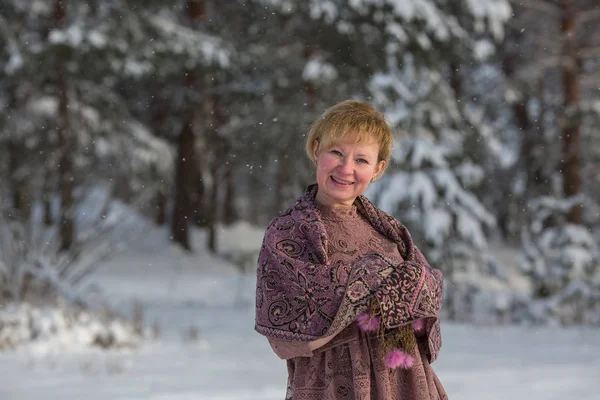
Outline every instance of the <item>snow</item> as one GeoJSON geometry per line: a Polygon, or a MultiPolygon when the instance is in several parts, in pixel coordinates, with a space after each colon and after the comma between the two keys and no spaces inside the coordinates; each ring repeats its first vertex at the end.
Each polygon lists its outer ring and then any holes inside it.
{"type": "Polygon", "coordinates": [[[483,206],[474,194],[464,189],[481,182],[483,178],[483,170],[476,164],[465,162],[452,169],[446,160],[444,152],[448,151],[448,147],[438,145],[429,139],[416,138],[403,141],[394,155],[398,162],[404,164],[408,170],[392,170],[389,174],[393,175],[382,184],[373,186],[382,188],[376,203],[385,211],[398,215],[407,223],[410,218],[414,224],[418,224],[428,242],[437,249],[441,249],[453,236],[457,236],[479,249],[484,248],[486,244],[484,229],[495,224],[494,216],[483,206]],[[397,210],[411,208],[403,214],[397,210]]]}
{"type": "Polygon", "coordinates": [[[425,216],[424,227],[425,236],[428,241],[432,242],[435,247],[441,247],[443,244],[443,240],[450,233],[452,225],[452,217],[445,209],[437,207],[431,207],[425,216]]]}
{"type": "Polygon", "coordinates": [[[409,38],[406,32],[403,28],[401,24],[393,22],[387,24],[386,29],[389,34],[396,38],[399,42],[403,43],[407,42],[409,38]]]}
{"type": "Polygon", "coordinates": [[[96,30],[89,32],[88,39],[91,44],[95,47],[101,49],[103,49],[107,44],[108,40],[104,33],[103,33],[96,30]]]}
{"type": "Polygon", "coordinates": [[[139,61],[131,59],[126,59],[123,66],[124,73],[132,77],[140,77],[148,73],[152,70],[153,66],[151,62],[145,61],[139,61]]]}
{"type": "Polygon", "coordinates": [[[463,185],[467,187],[472,187],[476,186],[480,184],[484,178],[485,172],[480,166],[473,163],[469,161],[465,161],[460,165],[456,168],[456,173],[460,180],[463,185]]]}
{"type": "Polygon", "coordinates": [[[49,42],[53,44],[61,44],[68,45],[72,47],[78,47],[82,43],[84,38],[84,34],[81,26],[77,25],[73,25],[65,29],[54,29],[50,31],[48,38],[49,42]]]}
{"type": "Polygon", "coordinates": [[[411,1],[390,1],[393,12],[402,18],[407,22],[409,22],[415,19],[422,19],[426,24],[428,29],[433,31],[437,39],[441,40],[445,40],[450,36],[448,30],[447,26],[440,12],[431,1],[424,0],[415,0],[411,1]]]}
{"type": "Polygon", "coordinates": [[[147,168],[148,165],[154,165],[157,169],[161,176],[166,176],[174,167],[174,153],[172,149],[166,141],[154,135],[149,128],[138,121],[131,120],[124,124],[124,129],[130,133],[135,143],[133,153],[134,164],[138,164],[139,169],[147,168]]]}
{"type": "Polygon", "coordinates": [[[416,36],[416,41],[422,49],[427,51],[431,49],[432,45],[431,41],[427,35],[424,34],[420,34],[416,36]]]}
{"type": "Polygon", "coordinates": [[[338,10],[336,5],[332,1],[328,0],[323,0],[311,3],[311,8],[310,10],[311,18],[316,19],[323,18],[328,23],[332,23],[338,16],[338,10]]]}
{"type": "Polygon", "coordinates": [[[56,116],[58,108],[58,99],[53,96],[42,96],[44,97],[39,97],[29,103],[29,107],[34,114],[50,118],[56,116]]]}
{"type": "Polygon", "coordinates": [[[22,55],[19,53],[13,52],[10,56],[9,60],[5,67],[5,71],[9,76],[23,66],[24,63],[22,55]]]}
{"type": "MultiPolygon", "coordinates": [[[[172,39],[175,44],[179,47],[181,52],[185,51],[190,58],[188,61],[190,69],[193,63],[198,62],[199,64],[208,65],[214,64],[222,68],[226,68],[230,67],[232,54],[218,38],[192,29],[178,24],[172,16],[162,14],[156,15],[152,14],[147,16],[148,20],[157,30],[163,36],[172,39]]],[[[163,51],[167,49],[161,48],[161,42],[151,46],[152,50],[163,51]]]]}
{"type": "MultiPolygon", "coordinates": [[[[15,351],[0,353],[0,374],[3,378],[0,394],[2,400],[29,400],[43,398],[102,400],[148,400],[229,399],[258,400],[283,399],[286,381],[285,363],[273,354],[266,340],[254,331],[254,273],[239,274],[234,266],[203,250],[207,234],[199,229],[193,232],[194,253],[189,254],[170,244],[166,229],[152,228],[126,251],[107,262],[94,278],[107,300],[124,313],[130,312],[134,302],[142,302],[146,324],[156,326],[156,332],[145,340],[139,349],[102,350],[45,346],[45,352],[36,351],[35,345],[22,346],[15,351]]],[[[548,400],[570,398],[581,400],[596,400],[600,384],[600,337],[595,329],[559,329],[555,328],[451,324],[443,321],[442,326],[444,343],[440,357],[433,365],[451,399],[467,400],[481,399],[548,400]]],[[[239,224],[230,228],[219,228],[219,252],[256,250],[262,239],[262,230],[245,224],[239,224]]],[[[512,251],[504,250],[503,256],[508,259],[512,251]]]]}
{"type": "Polygon", "coordinates": [[[456,211],[457,217],[457,231],[460,235],[463,238],[474,244],[478,248],[482,248],[486,245],[485,236],[481,224],[479,220],[473,217],[471,213],[460,209],[456,211]]]}
{"type": "Polygon", "coordinates": [[[448,164],[444,158],[443,149],[436,145],[432,140],[426,139],[422,139],[420,140],[415,140],[413,144],[411,162],[410,164],[411,168],[417,169],[423,165],[429,164],[436,167],[446,167],[448,164]]]}
{"type": "MultiPolygon", "coordinates": [[[[28,102],[27,105],[28,110],[32,113],[34,118],[56,118],[58,113],[59,101],[58,97],[54,96],[38,96],[28,102]]],[[[74,100],[69,101],[69,109],[72,113],[76,113],[86,125],[90,129],[98,129],[103,119],[99,111],[88,104],[74,100]]]]}
{"type": "Polygon", "coordinates": [[[0,320],[4,326],[0,334],[0,349],[5,350],[27,343],[27,350],[37,357],[68,352],[86,351],[92,346],[103,344],[108,346],[133,348],[138,346],[140,337],[134,333],[133,328],[130,324],[122,320],[102,321],[99,317],[83,311],[78,312],[58,307],[33,307],[27,304],[16,305],[14,303],[0,309],[0,320]]]}
{"type": "Polygon", "coordinates": [[[495,50],[493,43],[488,40],[478,40],[474,45],[473,50],[473,54],[476,60],[480,61],[484,61],[490,58],[494,54],[495,50]]]}
{"type": "Polygon", "coordinates": [[[512,9],[508,1],[504,0],[467,0],[466,2],[471,13],[475,18],[478,23],[483,24],[483,20],[487,20],[489,29],[495,39],[500,41],[504,36],[504,27],[506,23],[512,16],[512,9]]]}
{"type": "Polygon", "coordinates": [[[425,173],[417,170],[411,177],[410,181],[411,195],[411,203],[419,205],[426,209],[431,209],[438,199],[436,188],[429,176],[425,173]]]}
{"type": "Polygon", "coordinates": [[[591,232],[585,227],[568,223],[566,219],[569,210],[584,199],[580,196],[567,199],[549,197],[542,197],[530,202],[531,221],[522,234],[522,253],[519,262],[521,269],[531,278],[535,293],[543,289],[545,296],[533,300],[529,308],[531,318],[542,319],[555,323],[571,324],[581,320],[590,323],[600,323],[600,271],[598,262],[600,253],[591,232]]]}
{"type": "Polygon", "coordinates": [[[330,83],[336,79],[338,75],[337,71],[333,65],[317,57],[309,59],[303,71],[302,76],[305,81],[311,81],[319,83],[326,84],[330,83]]]}

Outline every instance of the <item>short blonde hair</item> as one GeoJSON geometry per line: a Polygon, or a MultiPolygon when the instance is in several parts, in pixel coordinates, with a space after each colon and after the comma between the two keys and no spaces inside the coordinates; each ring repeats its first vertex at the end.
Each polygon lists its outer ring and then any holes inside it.
{"type": "Polygon", "coordinates": [[[356,100],[346,100],[334,105],[325,111],[311,126],[306,143],[306,152],[309,158],[316,164],[314,157],[313,146],[314,140],[318,141],[318,149],[324,148],[329,149],[349,134],[355,138],[356,142],[373,141],[380,144],[378,162],[385,161],[388,165],[393,142],[393,133],[383,114],[368,103],[356,100]]]}

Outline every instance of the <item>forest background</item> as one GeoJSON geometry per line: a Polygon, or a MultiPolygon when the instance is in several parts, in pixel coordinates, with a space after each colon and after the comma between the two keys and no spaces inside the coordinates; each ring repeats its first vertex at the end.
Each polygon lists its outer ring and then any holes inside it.
{"type": "Polygon", "coordinates": [[[600,325],[600,201],[600,6],[596,0],[228,0],[127,1],[123,0],[2,0],[0,7],[0,297],[5,304],[63,302],[83,307],[91,305],[89,279],[103,261],[144,232],[140,219],[169,232],[165,237],[190,253],[208,250],[248,271],[256,254],[219,254],[219,228],[244,222],[263,229],[271,218],[288,206],[314,178],[303,148],[309,124],[330,105],[350,97],[369,101],[384,112],[397,134],[392,163],[385,176],[370,187],[367,196],[406,225],[431,263],[444,272],[446,283],[444,317],[457,321],[567,325],[600,325]],[[511,249],[517,271],[509,268],[494,248],[511,249]],[[82,205],[100,191],[104,200],[94,213],[82,205]],[[190,239],[194,229],[206,230],[205,241],[199,244],[190,239]],[[514,273],[524,284],[515,290],[514,273]],[[125,210],[115,217],[115,203],[125,210]]]}

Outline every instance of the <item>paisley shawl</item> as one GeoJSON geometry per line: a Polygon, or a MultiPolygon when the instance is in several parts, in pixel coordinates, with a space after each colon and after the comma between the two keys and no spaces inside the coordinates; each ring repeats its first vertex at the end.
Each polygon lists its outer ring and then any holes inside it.
{"type": "Polygon", "coordinates": [[[330,264],[327,255],[328,237],[315,201],[317,185],[311,185],[301,197],[287,210],[271,221],[266,231],[258,260],[256,302],[256,331],[263,335],[287,340],[307,342],[337,334],[354,321],[357,315],[367,310],[370,299],[375,298],[380,306],[383,325],[389,330],[424,318],[428,342],[428,358],[431,363],[437,358],[441,345],[439,314],[442,302],[443,281],[441,272],[431,267],[413,242],[407,229],[394,218],[376,207],[364,196],[357,197],[355,203],[358,211],[368,220],[375,230],[397,243],[403,262],[396,266],[380,254],[370,254],[351,263],[330,264]]]}

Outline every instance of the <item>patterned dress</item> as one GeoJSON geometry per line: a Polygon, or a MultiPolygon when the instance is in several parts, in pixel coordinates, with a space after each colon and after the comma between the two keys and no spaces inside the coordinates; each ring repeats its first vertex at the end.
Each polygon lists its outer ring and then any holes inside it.
{"type": "MultiPolygon", "coordinates": [[[[288,387],[285,400],[336,400],[340,399],[357,400],[436,400],[448,399],[445,391],[429,363],[426,352],[426,338],[417,338],[418,345],[413,352],[415,362],[412,368],[390,370],[383,363],[381,340],[376,334],[367,334],[360,331],[354,322],[321,348],[311,351],[306,343],[285,341],[281,339],[269,338],[270,344],[279,355],[287,359],[288,377],[288,387]]],[[[403,261],[397,247],[392,241],[375,231],[366,219],[357,211],[355,206],[341,207],[327,207],[319,205],[319,210],[329,238],[327,252],[332,265],[343,262],[350,262],[370,253],[379,253],[398,263],[403,261]]]]}

